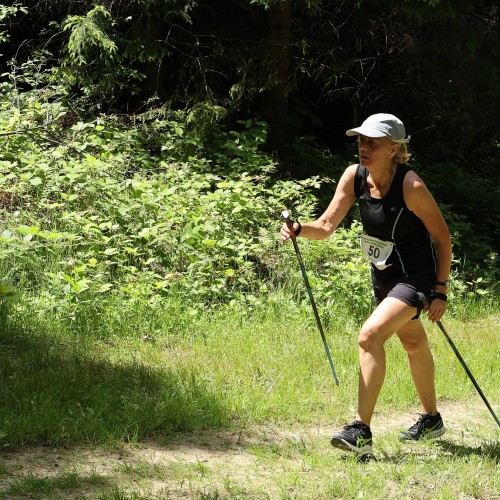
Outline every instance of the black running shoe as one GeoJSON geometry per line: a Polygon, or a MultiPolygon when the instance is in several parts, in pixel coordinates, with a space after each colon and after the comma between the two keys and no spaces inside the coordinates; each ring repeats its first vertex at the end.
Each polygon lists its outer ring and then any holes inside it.
{"type": "Polygon", "coordinates": [[[440,414],[433,416],[431,414],[421,413],[418,421],[407,430],[400,433],[398,438],[402,441],[423,441],[436,438],[444,434],[446,431],[440,414]]]}
{"type": "Polygon", "coordinates": [[[343,450],[356,452],[362,455],[372,454],[372,435],[370,427],[359,421],[356,420],[351,424],[344,426],[342,431],[334,433],[331,439],[332,446],[343,450]]]}

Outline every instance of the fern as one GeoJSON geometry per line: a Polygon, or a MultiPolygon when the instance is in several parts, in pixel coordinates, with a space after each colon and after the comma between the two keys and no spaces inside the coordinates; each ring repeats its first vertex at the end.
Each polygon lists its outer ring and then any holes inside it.
{"type": "Polygon", "coordinates": [[[115,58],[117,51],[117,46],[106,33],[103,28],[106,23],[111,19],[111,14],[102,6],[97,5],[84,16],[72,16],[68,17],[63,28],[66,31],[71,31],[67,47],[69,59],[66,63],[81,65],[86,65],[89,58],[100,51],[101,55],[111,60],[115,58]]]}

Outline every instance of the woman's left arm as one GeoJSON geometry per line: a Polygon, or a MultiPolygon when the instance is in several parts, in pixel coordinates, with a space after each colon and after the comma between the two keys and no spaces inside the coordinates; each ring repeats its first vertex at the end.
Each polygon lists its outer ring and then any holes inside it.
{"type": "MultiPolygon", "coordinates": [[[[403,189],[405,202],[407,206],[415,215],[421,219],[434,241],[437,254],[437,268],[436,281],[443,282],[447,281],[450,273],[452,254],[452,245],[448,227],[435,200],[423,181],[418,176],[415,172],[411,171],[405,176],[403,189]]],[[[446,301],[434,299],[429,308],[428,316],[431,321],[437,321],[441,319],[446,309],[446,301]]],[[[447,293],[447,288],[441,285],[434,285],[434,291],[442,293],[447,293]]]]}

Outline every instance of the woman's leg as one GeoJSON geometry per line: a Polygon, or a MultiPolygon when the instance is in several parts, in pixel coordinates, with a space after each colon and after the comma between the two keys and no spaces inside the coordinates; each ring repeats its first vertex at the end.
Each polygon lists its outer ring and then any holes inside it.
{"type": "Polygon", "coordinates": [[[433,358],[429,346],[427,335],[420,320],[415,320],[407,323],[396,332],[407,353],[412,377],[422,406],[423,413],[428,413],[432,415],[437,415],[435,387],[434,380],[434,375],[435,371],[433,358]]]}
{"type": "Polygon", "coordinates": [[[363,325],[358,339],[360,368],[358,394],[358,410],[356,419],[369,426],[378,396],[384,381],[386,366],[384,344],[393,334],[404,330],[404,326],[408,324],[417,312],[416,308],[408,305],[394,297],[386,297],[379,305],[363,325]]]}

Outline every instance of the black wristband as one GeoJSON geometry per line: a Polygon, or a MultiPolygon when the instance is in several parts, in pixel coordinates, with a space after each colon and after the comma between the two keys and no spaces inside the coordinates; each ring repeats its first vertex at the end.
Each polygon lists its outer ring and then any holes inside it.
{"type": "Polygon", "coordinates": [[[300,233],[302,229],[302,226],[299,221],[296,221],[299,226],[295,232],[295,236],[299,236],[300,233]]]}
{"type": "Polygon", "coordinates": [[[434,299],[438,299],[447,302],[448,299],[446,294],[439,292],[432,291],[430,294],[430,301],[431,303],[434,299]]]}

